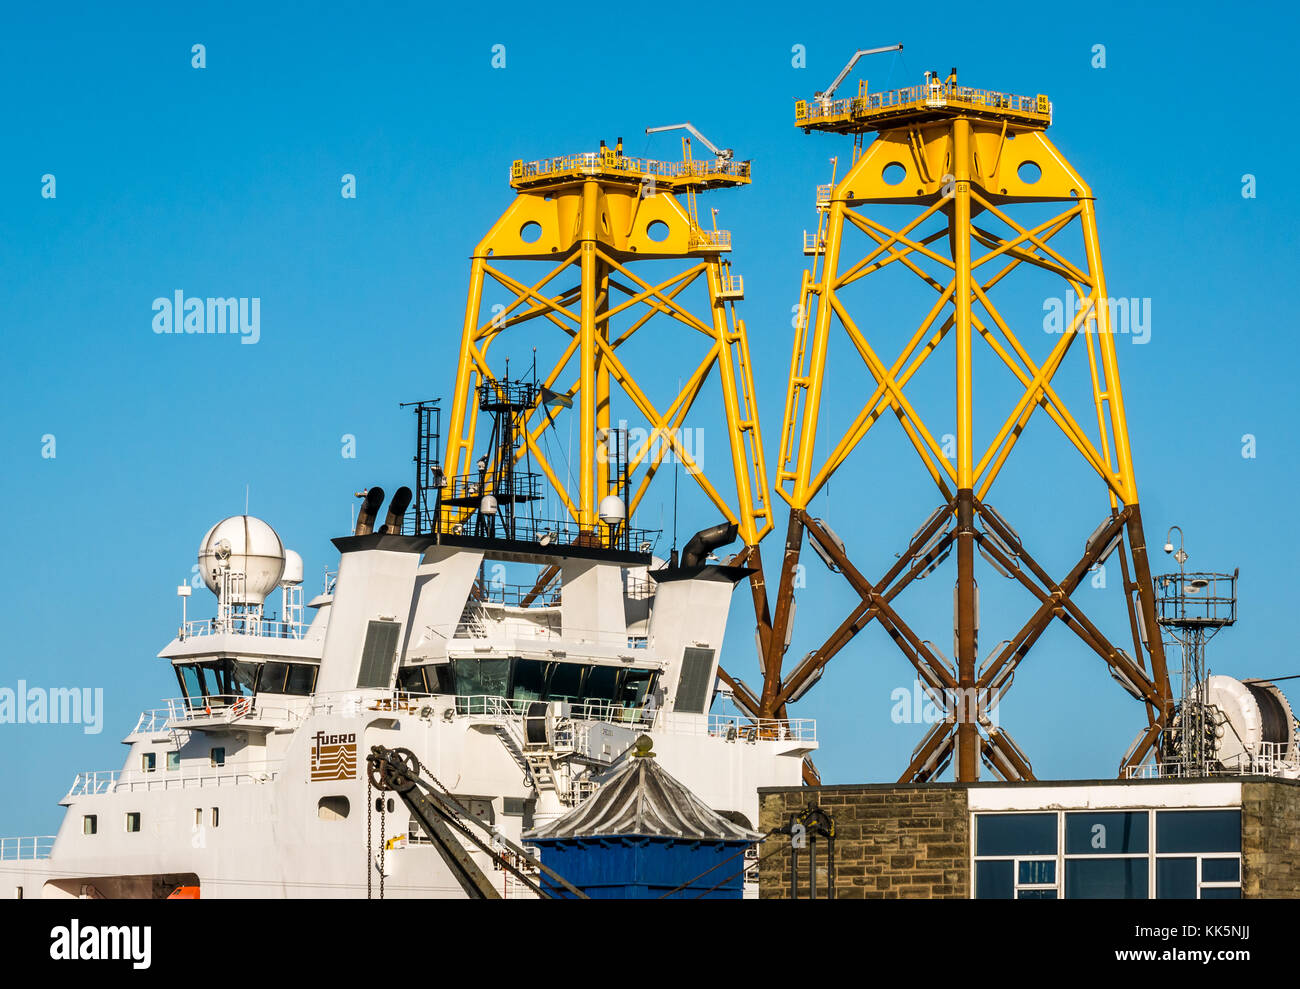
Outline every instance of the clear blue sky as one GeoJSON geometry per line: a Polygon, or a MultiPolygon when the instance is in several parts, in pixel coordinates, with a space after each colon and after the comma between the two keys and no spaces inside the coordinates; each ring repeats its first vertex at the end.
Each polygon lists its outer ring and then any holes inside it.
{"type": "MultiPolygon", "coordinates": [[[[27,5],[9,10],[0,48],[6,139],[0,162],[0,280],[5,346],[0,441],[8,514],[0,541],[0,685],[104,687],[107,727],[91,738],[75,727],[0,725],[1,834],[51,833],[74,772],[120,766],[120,739],[141,710],[176,692],[171,672],[155,657],[179,619],[174,587],[189,576],[199,538],[214,521],[250,506],[306,558],[309,591],[335,559],[328,540],[347,529],[353,490],[407,481],[413,421],[397,402],[449,393],[472,246],[509,201],[508,162],[586,149],[623,134],[632,152],[672,155],[676,139],[643,137],[644,126],[687,119],[755,165],[753,187],[715,195],[735,244],[770,460],[774,462],[804,229],[815,224],[812,193],[848,142],[792,128],[792,99],[825,87],[854,48],[904,41],[907,51],[866,66],[874,87],[918,82],[922,69],[958,66],[963,83],[1053,98],[1052,138],[1095,188],[1111,294],[1152,300],[1149,344],[1119,346],[1147,534],[1157,547],[1173,522],[1187,531],[1191,567],[1241,570],[1241,622],[1211,646],[1211,667],[1237,676],[1300,673],[1291,635],[1296,539],[1286,491],[1294,491],[1294,288],[1297,137],[1284,116],[1297,19],[1284,4],[1091,5],[1086,16],[1040,3],[971,16],[907,7],[760,5],[674,25],[643,6],[582,21],[572,8],[530,21],[533,6],[211,4],[27,5]],[[153,334],[151,302],[176,291],[261,298],[261,342],[153,334]],[[357,199],[340,197],[342,174],[357,175],[357,199]],[[342,434],[357,436],[357,459],[340,457],[342,434]],[[193,44],[206,45],[207,68],[190,67],[193,44]],[[506,45],[506,69],[490,67],[492,45],[506,45]],[[1243,174],[1256,175],[1258,198],[1242,198],[1243,174]],[[41,198],[42,175],[56,176],[57,198],[41,198]],[[807,69],[791,67],[793,45],[806,45],[807,69]],[[1257,437],[1257,457],[1241,457],[1245,433],[1257,437]],[[1091,67],[1095,44],[1106,45],[1106,68],[1091,67]],[[41,457],[44,435],[56,436],[56,458],[41,457]]],[[[1061,628],[1032,655],[1002,713],[1042,777],[1108,776],[1141,722],[1141,711],[1061,628]]],[[[798,712],[819,719],[827,781],[891,780],[918,739],[918,728],[890,723],[891,690],[910,684],[909,667],[875,628],[841,655],[798,712]]],[[[1039,423],[990,498],[1058,573],[1069,565],[1105,509],[1104,497],[1039,423]]],[[[872,454],[854,459],[818,507],[878,574],[934,505],[892,428],[872,454]]],[[[854,599],[811,555],[791,658],[814,646],[854,599]]],[[[950,613],[950,576],[933,577],[908,600],[908,613],[943,647],[950,613]]],[[[985,579],[982,654],[1017,628],[1027,605],[985,579]]],[[[752,617],[744,590],[736,597],[725,663],[753,684],[752,617]]],[[[646,375],[663,387],[682,372],[668,362],[646,375]]],[[[703,512],[681,522],[687,532],[714,519],[703,512]]],[[[715,429],[705,442],[720,457],[725,441],[715,429]]],[[[199,591],[192,614],[212,607],[199,591]]]]}

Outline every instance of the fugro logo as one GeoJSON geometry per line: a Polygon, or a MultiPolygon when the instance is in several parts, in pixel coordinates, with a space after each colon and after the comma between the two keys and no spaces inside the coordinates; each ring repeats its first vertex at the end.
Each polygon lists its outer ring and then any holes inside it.
{"type": "Polygon", "coordinates": [[[355,733],[328,734],[318,731],[313,738],[310,762],[310,782],[317,782],[355,779],[357,765],[355,733]]]}
{"type": "Polygon", "coordinates": [[[151,325],[155,334],[219,334],[240,335],[242,344],[256,344],[260,339],[260,298],[192,297],[187,298],[182,290],[176,290],[172,298],[160,297],[153,301],[154,317],[151,325]]]}

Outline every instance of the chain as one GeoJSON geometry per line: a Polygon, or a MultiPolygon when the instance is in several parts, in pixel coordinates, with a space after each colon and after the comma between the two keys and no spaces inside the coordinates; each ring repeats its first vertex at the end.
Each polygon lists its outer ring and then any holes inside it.
{"type": "Polygon", "coordinates": [[[385,899],[385,880],[387,847],[386,836],[387,798],[381,798],[385,802],[381,804],[380,819],[380,854],[379,877],[379,899],[385,899]]]}
{"type": "Polygon", "coordinates": [[[372,885],[373,875],[373,849],[372,826],[373,802],[373,786],[368,777],[367,788],[367,832],[366,855],[367,899],[373,899],[372,885]]]}

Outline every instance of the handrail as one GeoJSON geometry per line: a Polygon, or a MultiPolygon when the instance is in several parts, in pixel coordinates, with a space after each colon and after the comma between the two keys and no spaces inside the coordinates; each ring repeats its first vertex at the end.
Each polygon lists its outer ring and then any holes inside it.
{"type": "Polygon", "coordinates": [[[55,841],[56,836],[50,835],[36,836],[8,837],[0,838],[0,861],[40,860],[49,858],[55,841]]]}
{"type": "Polygon", "coordinates": [[[1050,119],[1051,111],[1050,102],[1042,95],[1028,96],[974,88],[950,83],[932,82],[886,91],[828,101],[813,100],[796,102],[796,123],[802,124],[829,117],[862,115],[877,111],[918,107],[941,107],[955,104],[1025,113],[1050,119]]]}

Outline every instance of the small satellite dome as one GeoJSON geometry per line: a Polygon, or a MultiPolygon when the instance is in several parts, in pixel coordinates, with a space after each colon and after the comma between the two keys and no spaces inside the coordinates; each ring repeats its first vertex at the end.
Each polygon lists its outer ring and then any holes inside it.
{"type": "Polygon", "coordinates": [[[626,509],[622,499],[615,495],[609,495],[601,500],[598,509],[598,514],[601,520],[608,524],[613,524],[623,521],[626,517],[626,509]]]}
{"type": "Polygon", "coordinates": [[[280,586],[295,586],[303,583],[303,562],[301,556],[295,551],[285,548],[284,553],[285,557],[283,573],[279,581],[280,586]]]}
{"type": "Polygon", "coordinates": [[[213,526],[202,539],[198,554],[199,570],[208,588],[215,594],[220,594],[220,577],[213,572],[227,566],[232,572],[245,574],[244,588],[233,594],[230,603],[241,605],[261,605],[268,594],[278,585],[285,571],[286,553],[281,540],[272,527],[260,519],[246,515],[228,517],[213,526]]]}
{"type": "Polygon", "coordinates": [[[487,494],[482,497],[479,508],[480,513],[484,515],[495,515],[498,511],[498,500],[492,494],[487,494]]]}

